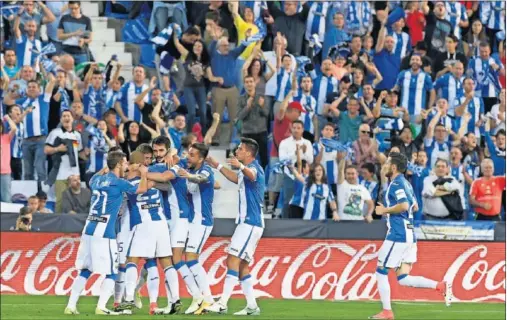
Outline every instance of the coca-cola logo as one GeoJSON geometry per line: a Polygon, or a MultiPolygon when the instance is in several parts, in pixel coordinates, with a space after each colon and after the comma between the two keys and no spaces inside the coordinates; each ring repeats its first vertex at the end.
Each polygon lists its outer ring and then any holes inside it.
{"type": "MultiPolygon", "coordinates": [[[[377,252],[381,244],[380,241],[343,240],[327,241],[283,239],[283,246],[273,245],[274,239],[262,239],[250,265],[256,297],[295,299],[369,300],[378,298],[375,277],[377,252]]],[[[66,235],[44,234],[21,234],[17,233],[12,236],[2,234],[1,263],[1,293],[41,295],[45,294],[67,295],[77,274],[74,263],[79,245],[79,238],[66,235]]],[[[457,301],[505,301],[505,245],[497,243],[476,244],[453,242],[420,242],[418,258],[413,273],[432,271],[426,275],[436,280],[445,279],[453,284],[453,292],[457,301]],[[443,249],[447,258],[437,255],[443,249]]],[[[226,273],[226,249],[230,240],[221,238],[210,238],[200,257],[201,261],[208,272],[208,279],[214,294],[220,294],[226,273]]],[[[412,298],[431,300],[441,299],[435,292],[410,289],[398,290],[393,282],[392,299],[408,299],[412,298]]],[[[94,274],[88,282],[84,294],[98,295],[102,278],[94,274]]],[[[241,294],[239,285],[233,294],[241,294]]],[[[188,295],[183,289],[182,296],[188,295]]],[[[166,293],[162,287],[160,293],[166,293]]]]}

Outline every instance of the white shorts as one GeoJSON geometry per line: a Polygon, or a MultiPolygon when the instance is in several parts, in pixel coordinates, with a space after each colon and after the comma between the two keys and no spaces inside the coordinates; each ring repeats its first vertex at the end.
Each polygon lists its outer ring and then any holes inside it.
{"type": "Polygon", "coordinates": [[[84,234],[81,237],[80,243],[75,264],[77,270],[87,269],[94,273],[105,275],[118,274],[118,250],[116,239],[111,239],[91,236],[84,234]]]}
{"type": "Polygon", "coordinates": [[[191,223],[189,223],[189,227],[188,238],[185,250],[185,252],[192,253],[200,254],[200,253],[211,233],[213,226],[208,226],[191,223]]]}
{"type": "Polygon", "coordinates": [[[382,245],[378,253],[378,266],[386,268],[396,268],[400,267],[402,263],[407,263],[411,264],[417,261],[417,243],[394,242],[389,240],[385,240],[382,245]]]}
{"type": "Polygon", "coordinates": [[[227,250],[228,254],[235,256],[249,263],[253,257],[259,241],[261,239],[264,229],[260,227],[254,226],[247,224],[238,224],[232,237],[231,242],[227,250]]]}
{"type": "Polygon", "coordinates": [[[185,248],[189,230],[189,223],[188,219],[180,218],[176,218],[168,221],[170,232],[171,240],[171,244],[173,248],[185,248]]]}
{"type": "Polygon", "coordinates": [[[119,257],[119,264],[123,266],[126,262],[128,245],[130,241],[131,235],[132,233],[130,229],[130,214],[128,208],[125,208],[122,214],[120,222],[120,230],[117,236],[118,249],[119,257]]]}
{"type": "Polygon", "coordinates": [[[133,229],[127,253],[127,257],[155,258],[172,256],[171,242],[169,228],[165,220],[161,220],[159,221],[146,221],[136,225],[133,229]]]}

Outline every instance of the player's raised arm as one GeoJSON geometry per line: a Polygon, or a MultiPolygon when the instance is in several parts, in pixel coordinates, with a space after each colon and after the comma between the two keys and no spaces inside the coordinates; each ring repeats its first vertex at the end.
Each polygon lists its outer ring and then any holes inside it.
{"type": "Polygon", "coordinates": [[[205,171],[201,172],[197,174],[191,174],[186,170],[182,168],[179,168],[177,173],[179,177],[184,178],[191,182],[199,184],[205,183],[209,182],[209,176],[210,176],[209,172],[205,171]]]}
{"type": "Polygon", "coordinates": [[[232,166],[232,167],[237,168],[241,171],[242,171],[245,177],[252,181],[256,181],[257,177],[257,172],[255,169],[246,167],[246,166],[239,161],[236,157],[232,157],[228,159],[227,158],[227,163],[232,166]]]}
{"type": "Polygon", "coordinates": [[[230,181],[236,184],[238,183],[238,174],[229,169],[223,166],[222,164],[218,163],[215,159],[210,156],[206,157],[206,161],[212,168],[216,169],[221,173],[230,181]]]}

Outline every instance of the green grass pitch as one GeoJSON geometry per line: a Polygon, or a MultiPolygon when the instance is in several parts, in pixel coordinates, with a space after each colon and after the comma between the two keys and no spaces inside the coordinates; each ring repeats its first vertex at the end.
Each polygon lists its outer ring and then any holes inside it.
{"type": "MultiPolygon", "coordinates": [[[[261,311],[261,316],[252,318],[257,319],[366,319],[380,310],[380,302],[342,302],[262,299],[258,301],[261,311]]],[[[98,297],[81,297],[77,308],[81,314],[77,316],[67,316],[62,313],[69,297],[61,296],[39,296],[1,295],[1,320],[30,319],[90,319],[103,318],[107,316],[95,316],[94,311],[98,297]]],[[[449,307],[445,307],[444,303],[402,302],[393,302],[393,308],[396,319],[475,319],[479,320],[494,319],[505,319],[505,304],[499,303],[456,303],[449,307]]],[[[123,315],[115,318],[139,319],[158,318],[181,319],[189,319],[193,317],[216,319],[231,319],[233,313],[243,308],[245,303],[244,299],[231,299],[229,306],[229,314],[224,316],[211,314],[196,316],[175,315],[153,316],[148,315],[148,302],[145,297],[143,309],[134,311],[134,315],[130,316],[123,315]]],[[[184,299],[184,308],[188,306],[191,301],[184,299]]],[[[165,298],[161,298],[161,307],[165,307],[165,298]]]]}

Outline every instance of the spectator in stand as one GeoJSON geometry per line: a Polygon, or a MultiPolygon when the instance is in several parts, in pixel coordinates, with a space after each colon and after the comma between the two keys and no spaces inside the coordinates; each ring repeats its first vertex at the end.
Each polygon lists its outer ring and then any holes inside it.
{"type": "MultiPolygon", "coordinates": [[[[323,145],[320,139],[313,144],[314,160],[314,164],[322,164],[326,169],[327,183],[331,188],[334,194],[336,194],[338,177],[338,163],[337,159],[338,155],[337,151],[323,145]]],[[[330,122],[325,125],[321,132],[322,134],[321,138],[329,139],[333,139],[334,135],[335,125],[330,122]]]]}
{"type": "Polygon", "coordinates": [[[459,42],[458,38],[452,34],[451,34],[446,37],[446,51],[438,54],[435,58],[435,62],[433,67],[433,71],[437,79],[448,72],[453,72],[453,67],[455,67],[457,61],[461,62],[463,66],[467,66],[467,59],[465,55],[457,50],[459,42]]]}
{"type": "Polygon", "coordinates": [[[68,89],[72,89],[73,87],[73,83],[79,79],[76,74],[74,69],[75,67],[75,61],[72,55],[66,54],[62,54],[60,58],[58,69],[61,69],[65,71],[67,76],[67,83],[66,88],[68,89]]]}
{"type": "Polygon", "coordinates": [[[110,149],[116,146],[116,142],[113,136],[108,130],[107,123],[103,120],[98,120],[96,127],[88,130],[94,133],[90,134],[88,147],[90,151],[87,168],[86,182],[88,182],[93,175],[98,172],[107,165],[107,154],[110,149]]]}
{"type": "MultiPolygon", "coordinates": [[[[466,184],[464,173],[466,171],[466,167],[462,164],[463,156],[461,149],[457,146],[454,146],[450,152],[449,175],[453,176],[456,180],[460,183],[462,190],[465,190],[465,182],[466,184]]],[[[462,201],[463,207],[465,211],[467,211],[468,195],[463,193],[462,201]]]]}
{"type": "Polygon", "coordinates": [[[268,164],[267,146],[268,144],[268,133],[267,124],[270,110],[265,103],[264,95],[256,91],[256,86],[254,77],[250,76],[246,76],[244,80],[245,95],[240,96],[238,106],[238,120],[241,121],[241,132],[243,137],[250,138],[258,142],[259,148],[260,163],[263,168],[268,164]]]}
{"type": "Polygon", "coordinates": [[[363,122],[367,122],[373,119],[373,116],[370,110],[361,105],[361,107],[366,115],[362,116],[359,114],[360,105],[359,101],[355,98],[350,98],[347,105],[347,111],[342,112],[338,109],[336,104],[337,100],[331,104],[329,108],[335,118],[336,118],[337,124],[340,128],[339,141],[343,143],[352,142],[359,138],[359,130],[360,126],[363,122]]]}
{"type": "MultiPolygon", "coordinates": [[[[141,66],[136,66],[133,70],[133,80],[123,85],[120,91],[120,97],[116,103],[114,108],[121,119],[122,123],[125,123],[132,120],[138,122],[142,122],[142,115],[141,111],[135,101],[138,95],[149,87],[144,83],[146,78],[145,69],[141,66]]],[[[145,103],[148,102],[148,96],[145,96],[144,101],[145,103]]]]}
{"type": "Polygon", "coordinates": [[[131,152],[135,151],[138,146],[143,143],[147,143],[161,134],[160,133],[152,129],[143,123],[139,124],[138,122],[134,121],[129,121],[126,123],[121,123],[118,129],[118,141],[123,151],[126,155],[128,160],[131,152]],[[141,134],[141,127],[149,132],[149,135],[145,135],[141,134]]]}
{"type": "Polygon", "coordinates": [[[502,1],[498,2],[480,2],[480,18],[482,22],[486,28],[486,33],[489,39],[490,46],[494,48],[496,41],[496,34],[501,31],[505,31],[505,14],[506,6],[505,2],[502,1]]]}
{"type": "Polygon", "coordinates": [[[485,106],[482,99],[474,95],[475,82],[472,78],[466,78],[463,85],[464,89],[463,96],[456,98],[454,105],[455,109],[448,112],[449,114],[454,115],[453,131],[462,124],[462,116],[467,112],[472,116],[466,132],[472,132],[480,139],[482,129],[485,110],[485,106]]]}
{"type": "Polygon", "coordinates": [[[363,164],[367,163],[371,163],[375,164],[377,162],[378,150],[378,145],[375,138],[373,138],[372,131],[368,124],[364,123],[360,125],[358,134],[359,138],[352,143],[353,148],[355,157],[353,162],[358,168],[362,168],[363,164]]]}
{"type": "Polygon", "coordinates": [[[338,188],[337,192],[338,212],[339,220],[366,220],[369,224],[373,219],[372,215],[375,207],[369,191],[358,181],[358,172],[356,167],[352,165],[346,165],[346,161],[347,161],[341,153],[338,169],[338,188]],[[367,205],[367,209],[365,211],[365,204],[367,205]]]}
{"type": "MultiPolygon", "coordinates": [[[[292,121],[291,129],[292,135],[282,141],[279,146],[279,157],[280,161],[285,161],[290,160],[292,165],[296,164],[298,153],[300,153],[300,158],[311,165],[313,162],[313,151],[311,142],[303,138],[304,124],[299,120],[292,121]]],[[[294,193],[294,184],[293,180],[290,176],[290,172],[287,168],[284,170],[283,187],[284,203],[282,214],[283,218],[288,218],[289,203],[294,193]]]]}
{"type": "Polygon", "coordinates": [[[48,41],[54,44],[56,49],[56,53],[61,52],[62,48],[62,44],[57,35],[58,31],[58,27],[62,16],[68,14],[69,5],[69,1],[47,1],[47,8],[52,12],[56,19],[52,22],[47,24],[47,31],[48,41]]]}
{"type": "Polygon", "coordinates": [[[79,175],[72,175],[68,177],[67,182],[68,188],[63,192],[62,199],[62,213],[79,214],[86,214],[90,211],[91,194],[90,190],[82,187],[79,175]]]}
{"type": "Polygon", "coordinates": [[[446,20],[447,13],[445,3],[445,1],[435,1],[433,11],[431,11],[427,1],[424,1],[422,9],[426,16],[425,41],[430,50],[428,54],[431,58],[435,58],[440,53],[445,52],[445,38],[454,31],[450,22],[446,20]]]}
{"type": "Polygon", "coordinates": [[[107,88],[104,84],[103,74],[98,68],[98,64],[92,63],[84,79],[84,91],[83,96],[84,114],[97,119],[101,119],[102,115],[105,111],[105,92],[107,88]]]}
{"type": "MultiPolygon", "coordinates": [[[[212,89],[212,99],[214,112],[222,116],[226,103],[228,110],[229,116],[231,120],[236,119],[239,94],[238,88],[235,85],[236,73],[235,75],[236,65],[236,61],[239,55],[244,51],[246,47],[244,43],[232,50],[229,49],[229,42],[226,37],[222,37],[223,33],[221,29],[215,28],[212,32],[213,42],[210,44],[209,51],[211,55],[211,69],[215,80],[218,85],[212,89]]],[[[213,139],[212,145],[219,145],[220,130],[219,126],[213,139]]],[[[233,121],[230,121],[228,125],[230,132],[229,141],[232,141],[233,128],[232,130],[233,121]]]]}
{"type": "Polygon", "coordinates": [[[56,128],[59,124],[62,111],[70,109],[73,101],[81,101],[81,95],[78,86],[77,81],[74,81],[73,85],[72,90],[67,89],[67,73],[63,70],[56,71],[57,87],[53,90],[49,106],[49,113],[48,130],[50,131],[56,128]]]}
{"type": "Polygon", "coordinates": [[[492,108],[489,114],[489,118],[491,119],[491,126],[495,133],[502,129],[505,130],[507,125],[505,123],[506,119],[505,114],[506,116],[506,89],[502,89],[499,96],[499,103],[495,104],[492,108]]]}
{"type": "Polygon", "coordinates": [[[488,150],[489,156],[494,162],[494,175],[497,176],[505,175],[506,155],[506,134],[505,130],[500,130],[496,133],[494,141],[490,134],[490,121],[487,121],[485,127],[485,137],[486,145],[488,150]]]}
{"type": "Polygon", "coordinates": [[[457,219],[452,214],[451,210],[455,210],[460,209],[457,207],[449,207],[448,202],[444,202],[443,197],[453,194],[459,196],[461,206],[462,206],[463,199],[463,186],[453,176],[449,175],[449,165],[447,161],[443,159],[438,159],[435,164],[435,168],[434,169],[435,175],[430,175],[424,179],[424,185],[422,194],[423,198],[424,218],[428,220],[457,219]]]}
{"type": "MultiPolygon", "coordinates": [[[[304,109],[299,102],[295,101],[289,103],[289,101],[294,95],[295,91],[291,90],[282,103],[279,113],[275,115],[273,126],[273,142],[270,153],[270,167],[275,166],[279,161],[279,147],[282,141],[283,140],[291,136],[291,126],[294,121],[299,119],[300,115],[306,111],[304,109]]],[[[274,215],[274,206],[283,184],[283,174],[273,172],[269,176],[268,186],[269,196],[267,214],[274,215]]]]}
{"type": "Polygon", "coordinates": [[[22,6],[18,12],[18,14],[21,18],[21,30],[25,30],[25,26],[28,21],[35,21],[38,30],[36,33],[36,39],[40,40],[40,27],[44,24],[54,22],[55,18],[52,12],[48,8],[42,1],[37,1],[37,3],[34,1],[24,1],[22,6]]]}
{"type": "Polygon", "coordinates": [[[47,199],[47,195],[45,192],[41,191],[38,191],[35,196],[38,198],[38,203],[37,212],[43,214],[50,214],[54,212],[50,209],[46,207],[47,199]]]}
{"type": "Polygon", "coordinates": [[[16,78],[18,71],[19,73],[20,68],[17,63],[16,51],[13,49],[8,48],[6,49],[5,49],[3,57],[4,57],[4,62],[3,69],[2,73],[5,72],[9,79],[13,80],[16,78]]]}
{"type": "Polygon", "coordinates": [[[479,49],[480,47],[480,43],[489,41],[484,27],[480,20],[479,19],[472,21],[472,27],[471,27],[463,40],[463,47],[466,57],[470,58],[474,56],[478,56],[480,53],[479,49]]]}
{"type": "Polygon", "coordinates": [[[431,74],[433,74],[432,69],[433,61],[427,54],[428,52],[426,44],[424,41],[419,41],[416,45],[412,51],[402,59],[401,63],[400,70],[407,70],[411,68],[410,63],[412,55],[419,55],[422,59],[423,65],[423,69],[426,73],[431,74]]]}
{"type": "Polygon", "coordinates": [[[422,70],[422,66],[423,66],[421,57],[417,55],[412,55],[410,63],[411,69],[400,72],[397,79],[396,84],[393,90],[401,93],[401,105],[407,108],[412,121],[420,114],[422,109],[430,108],[434,105],[436,96],[431,76],[422,70]],[[426,101],[427,93],[430,95],[429,102],[426,101]]]}
{"type": "Polygon", "coordinates": [[[399,57],[400,61],[412,50],[411,40],[409,34],[405,32],[403,32],[403,28],[406,26],[404,17],[393,23],[388,34],[392,36],[395,42],[395,49],[394,53],[399,57]]]}
{"type": "Polygon", "coordinates": [[[92,41],[92,26],[90,18],[82,14],[80,1],[69,1],[68,6],[70,13],[61,17],[58,27],[58,40],[62,41],[62,48],[63,52],[72,55],[77,65],[91,60],[88,46],[92,41]]]}
{"type": "Polygon", "coordinates": [[[0,201],[11,203],[11,172],[11,142],[16,135],[17,127],[16,125],[10,117],[6,115],[4,120],[8,121],[10,129],[9,131],[5,130],[3,122],[0,122],[0,151],[1,155],[0,178],[0,184],[1,188],[0,193],[0,201]]]}
{"type": "MultiPolygon", "coordinates": [[[[11,150],[11,160],[10,165],[12,173],[12,180],[22,180],[22,156],[23,158],[22,149],[22,145],[24,133],[24,128],[23,119],[26,115],[24,112],[23,114],[19,105],[11,105],[7,110],[8,116],[12,121],[16,126],[16,132],[13,138],[12,137],[10,152],[11,150]]],[[[4,125],[5,130],[10,132],[11,128],[10,124],[11,121],[7,121],[4,125]]]]}
{"type": "Polygon", "coordinates": [[[51,156],[53,165],[47,181],[48,186],[55,185],[55,195],[56,199],[55,212],[62,213],[62,195],[64,191],[68,186],[67,178],[72,175],[79,175],[79,155],[83,156],[83,150],[84,148],[82,143],[81,134],[73,129],[73,120],[72,113],[68,110],[62,112],[61,121],[61,127],[55,129],[48,135],[44,149],[45,154],[51,156]]]}
{"type": "Polygon", "coordinates": [[[302,6],[302,10],[298,12],[298,1],[283,1],[283,11],[278,8],[274,2],[268,1],[267,3],[269,11],[269,15],[265,16],[264,19],[265,23],[273,28],[278,32],[279,32],[287,38],[287,50],[292,54],[296,56],[303,54],[303,42],[306,29],[306,23],[310,8],[310,7],[306,2],[302,6]]]}
{"type": "Polygon", "coordinates": [[[199,109],[199,121],[204,134],[207,129],[207,112],[206,95],[205,78],[212,82],[216,82],[219,80],[213,76],[210,65],[210,60],[208,52],[203,41],[199,40],[195,41],[191,51],[188,51],[180,42],[177,36],[173,33],[173,39],[176,47],[181,55],[181,61],[184,65],[185,72],[184,91],[184,96],[188,112],[188,123],[187,132],[191,131],[195,122],[196,109],[199,109]]]}
{"type": "Polygon", "coordinates": [[[425,150],[420,150],[412,155],[412,164],[413,166],[411,170],[407,170],[407,174],[412,177],[410,177],[410,181],[414,191],[414,195],[416,196],[418,207],[418,211],[414,212],[414,220],[423,220],[423,203],[422,194],[424,186],[424,179],[430,175],[431,171],[427,166],[428,158],[425,150]]]}
{"type": "Polygon", "coordinates": [[[36,55],[33,49],[34,47],[37,51],[41,51],[42,47],[41,41],[36,37],[37,27],[35,20],[29,20],[25,23],[24,28],[25,34],[22,33],[20,24],[21,18],[20,18],[23,11],[21,7],[14,22],[14,33],[16,41],[16,52],[18,67],[27,66],[33,66],[36,60],[36,55]]]}
{"type": "Polygon", "coordinates": [[[333,25],[329,24],[325,32],[323,45],[322,52],[322,59],[329,57],[329,52],[331,48],[335,45],[339,45],[344,42],[347,42],[351,40],[349,34],[345,32],[344,27],[345,23],[345,19],[343,13],[339,12],[334,12],[333,17],[333,25]]]}
{"type": "Polygon", "coordinates": [[[494,162],[490,159],[484,159],[481,163],[481,167],[482,177],[473,181],[470,192],[470,204],[475,209],[476,215],[476,220],[501,221],[502,199],[506,184],[505,176],[494,176],[494,162]]]}
{"type": "Polygon", "coordinates": [[[389,90],[393,88],[396,83],[396,81],[400,68],[401,61],[400,56],[396,55],[395,50],[396,50],[394,37],[387,35],[386,26],[387,17],[381,23],[381,27],[375,49],[374,63],[383,78],[381,82],[376,85],[376,90],[389,90]]]}
{"type": "Polygon", "coordinates": [[[303,75],[300,80],[300,94],[292,99],[294,101],[299,101],[306,111],[304,114],[301,114],[300,119],[304,124],[304,138],[312,142],[317,141],[319,136],[318,129],[319,128],[318,119],[316,113],[317,105],[317,101],[312,94],[313,82],[311,76],[307,75],[303,75]]]}
{"type": "Polygon", "coordinates": [[[467,14],[465,5],[460,1],[452,0],[448,0],[450,1],[445,2],[446,10],[446,18],[450,23],[452,27],[453,33],[457,40],[461,40],[461,28],[467,28],[469,24],[468,16],[467,14]]]}
{"type": "Polygon", "coordinates": [[[424,30],[426,26],[426,19],[423,13],[420,8],[420,3],[416,2],[408,2],[406,6],[406,24],[408,28],[412,46],[416,46],[419,42],[423,40],[424,36],[424,30]]]}
{"type": "MultiPolygon", "coordinates": [[[[305,42],[311,43],[317,41],[321,44],[324,44],[326,30],[330,31],[331,27],[330,21],[333,16],[333,3],[326,1],[317,1],[308,5],[310,6],[308,16],[306,20],[305,42]]],[[[306,55],[308,56],[311,49],[309,45],[306,51],[306,55]]],[[[337,45],[337,42],[333,43],[337,45]]]]}
{"type": "Polygon", "coordinates": [[[372,200],[374,204],[377,203],[379,188],[379,184],[376,180],[376,167],[374,163],[365,163],[360,167],[361,171],[361,174],[359,178],[360,184],[364,186],[369,192],[372,200]]]}
{"type": "Polygon", "coordinates": [[[37,213],[39,205],[39,200],[37,196],[35,195],[31,195],[27,200],[27,206],[30,210],[33,213],[37,213]]]}
{"type": "Polygon", "coordinates": [[[18,104],[23,109],[23,113],[26,114],[23,118],[24,131],[23,144],[22,143],[24,180],[34,180],[34,169],[36,170],[38,181],[45,181],[47,176],[45,163],[46,157],[44,153],[44,145],[48,129],[48,122],[49,104],[52,92],[56,82],[55,78],[52,74],[48,74],[49,82],[46,87],[45,92],[41,95],[39,84],[34,80],[29,80],[25,97],[14,101],[8,94],[4,99],[4,103],[8,105],[18,104]]]}
{"type": "Polygon", "coordinates": [[[496,102],[496,100],[500,92],[500,85],[498,79],[499,75],[505,78],[505,69],[499,59],[491,56],[491,50],[489,44],[485,42],[481,42],[479,49],[480,55],[470,59],[468,66],[467,75],[476,79],[476,90],[475,95],[483,99],[485,108],[485,112],[489,112],[491,108],[496,102]]]}
{"type": "Polygon", "coordinates": [[[252,54],[248,57],[243,66],[242,71],[242,77],[243,81],[246,76],[252,76],[256,85],[256,93],[265,96],[267,84],[276,72],[276,68],[268,61],[266,59],[264,54],[257,44],[254,48],[252,54]],[[266,72],[266,65],[270,70],[266,72]]]}
{"type": "Polygon", "coordinates": [[[442,98],[449,102],[448,103],[450,107],[449,113],[454,116],[455,103],[456,99],[459,99],[464,96],[463,81],[464,65],[460,61],[456,61],[454,64],[447,67],[445,69],[451,72],[445,73],[438,77],[434,84],[434,88],[437,94],[437,98],[442,98]]]}

